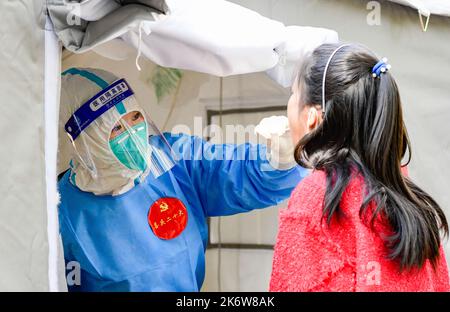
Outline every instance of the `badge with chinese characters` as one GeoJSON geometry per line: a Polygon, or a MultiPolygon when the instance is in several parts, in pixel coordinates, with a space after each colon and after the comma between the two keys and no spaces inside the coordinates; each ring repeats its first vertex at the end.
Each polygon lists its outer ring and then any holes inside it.
{"type": "Polygon", "coordinates": [[[186,228],[188,216],[186,207],[178,198],[160,198],[151,205],[148,215],[148,221],[155,235],[160,238],[167,240],[172,239],[180,235],[185,228],[186,228]]]}

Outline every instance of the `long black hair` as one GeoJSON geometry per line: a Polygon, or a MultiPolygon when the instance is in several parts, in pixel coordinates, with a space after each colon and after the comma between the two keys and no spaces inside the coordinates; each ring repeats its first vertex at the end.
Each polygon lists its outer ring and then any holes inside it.
{"type": "MultiPolygon", "coordinates": [[[[400,96],[395,80],[388,71],[375,78],[372,75],[372,69],[379,59],[364,46],[353,44],[339,49],[332,59],[326,74],[325,93],[326,104],[322,122],[316,128],[301,139],[295,150],[296,161],[304,167],[322,170],[326,173],[326,194],[324,200],[323,216],[329,225],[333,216],[339,217],[342,213],[339,206],[343,194],[355,168],[363,176],[365,183],[365,195],[360,211],[361,218],[367,215],[369,203],[376,202],[376,207],[370,215],[371,225],[380,214],[388,221],[392,229],[392,234],[385,239],[389,259],[399,260],[400,270],[422,267],[427,259],[435,266],[439,257],[440,237],[441,230],[448,236],[448,225],[443,211],[432,197],[401,173],[402,160],[408,151],[408,164],[411,156],[411,148],[403,118],[400,96]]],[[[325,66],[331,54],[339,45],[325,44],[318,47],[302,64],[298,76],[298,85],[300,92],[300,105],[319,106],[322,102],[322,82],[325,66]]]]}

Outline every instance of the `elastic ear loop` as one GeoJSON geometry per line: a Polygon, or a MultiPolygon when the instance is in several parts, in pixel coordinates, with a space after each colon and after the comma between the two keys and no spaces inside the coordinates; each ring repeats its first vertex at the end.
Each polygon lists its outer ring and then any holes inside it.
{"type": "Polygon", "coordinates": [[[325,95],[325,84],[327,71],[332,59],[337,52],[341,49],[347,46],[349,46],[352,44],[343,44],[334,50],[330,56],[326,64],[324,71],[322,83],[322,116],[324,119],[325,115],[325,102],[326,104],[325,95]]]}

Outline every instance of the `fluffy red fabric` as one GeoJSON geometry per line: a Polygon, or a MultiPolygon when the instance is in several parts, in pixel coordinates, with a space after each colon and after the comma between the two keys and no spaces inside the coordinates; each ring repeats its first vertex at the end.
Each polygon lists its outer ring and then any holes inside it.
{"type": "MultiPolygon", "coordinates": [[[[390,233],[390,228],[380,216],[374,224],[374,230],[361,219],[359,212],[363,197],[364,179],[360,176],[353,177],[343,195],[340,206],[344,215],[339,221],[334,217],[329,227],[322,219],[323,202],[326,186],[326,177],[322,171],[314,171],[298,185],[292,194],[288,207],[280,213],[279,231],[275,248],[270,288],[271,291],[450,291],[447,265],[442,247],[440,249],[440,258],[435,271],[428,260],[421,269],[400,272],[398,262],[386,259],[387,251],[382,237],[390,233]]],[[[373,203],[368,209],[375,208],[373,203]]]]}

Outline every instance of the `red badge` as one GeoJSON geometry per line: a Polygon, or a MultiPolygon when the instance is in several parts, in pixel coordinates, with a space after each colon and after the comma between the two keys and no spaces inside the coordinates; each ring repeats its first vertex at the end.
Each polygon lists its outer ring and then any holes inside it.
{"type": "Polygon", "coordinates": [[[151,205],[148,215],[148,221],[155,235],[160,238],[167,240],[172,239],[180,235],[182,231],[186,228],[188,215],[187,214],[187,210],[183,203],[178,198],[160,198],[151,205]]]}

